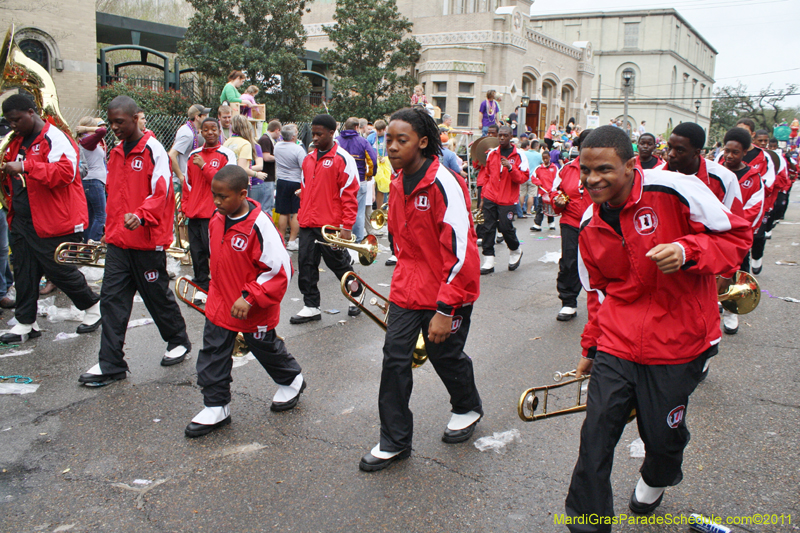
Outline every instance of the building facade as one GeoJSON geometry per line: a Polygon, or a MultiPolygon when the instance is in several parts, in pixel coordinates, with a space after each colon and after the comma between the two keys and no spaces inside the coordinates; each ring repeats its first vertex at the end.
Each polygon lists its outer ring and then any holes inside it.
{"type": "MultiPolygon", "coordinates": [[[[530,21],[531,0],[398,0],[398,8],[403,15],[413,22],[413,35],[421,44],[421,57],[414,72],[429,101],[453,117],[455,126],[480,130],[478,110],[488,90],[495,90],[500,98],[501,113],[508,115],[520,104],[523,94],[532,100],[526,111],[526,122],[536,132],[541,133],[552,119],[564,125],[571,117],[584,124],[587,113],[591,112],[591,94],[594,71],[592,44],[585,39],[563,42],[535,30],[530,21]]],[[[304,18],[308,39],[306,46],[312,51],[332,46],[324,31],[324,25],[332,24],[335,7],[335,0],[315,0],[304,18]]]]}
{"type": "Polygon", "coordinates": [[[22,0],[4,0],[0,13],[0,30],[3,36],[11,25],[15,26],[15,41],[27,56],[38,62],[49,72],[55,83],[60,107],[92,109],[96,108],[97,66],[95,15],[95,2],[73,0],[38,2],[33,4],[22,0]]]}
{"type": "Polygon", "coordinates": [[[628,88],[629,104],[629,123],[636,129],[644,119],[646,131],[664,135],[681,122],[697,122],[708,131],[710,119],[715,63],[717,52],[674,8],[630,11],[581,13],[565,15],[535,16],[531,21],[532,29],[560,40],[588,40],[594,45],[596,72],[592,95],[592,109],[598,111],[601,125],[623,117],[625,77],[631,77],[628,88]]]}

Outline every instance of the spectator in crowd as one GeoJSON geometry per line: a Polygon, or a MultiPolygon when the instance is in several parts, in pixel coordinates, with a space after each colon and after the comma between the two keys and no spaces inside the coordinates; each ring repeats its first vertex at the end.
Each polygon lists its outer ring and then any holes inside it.
{"type": "Polygon", "coordinates": [[[278,227],[281,238],[285,237],[287,225],[290,229],[290,236],[286,245],[287,251],[298,251],[298,240],[299,224],[297,219],[300,203],[298,192],[301,188],[302,166],[307,153],[301,144],[297,144],[298,127],[293,124],[287,124],[280,129],[281,140],[274,147],[274,163],[277,180],[276,184],[275,210],[279,214],[278,227]]]}
{"type": "Polygon", "coordinates": [[[244,169],[250,179],[250,197],[260,203],[264,212],[271,216],[271,212],[274,202],[272,198],[267,198],[268,192],[264,184],[267,176],[261,169],[263,165],[263,158],[258,155],[252,129],[246,118],[241,115],[235,115],[231,121],[232,138],[227,139],[223,146],[233,151],[236,156],[238,165],[244,169]]]}
{"type": "Polygon", "coordinates": [[[250,85],[241,96],[242,102],[247,104],[247,108],[243,110],[242,114],[246,115],[248,118],[252,118],[252,109],[257,105],[255,100],[255,96],[259,93],[259,88],[254,85],[250,85]]]}
{"type": "MultiPolygon", "coordinates": [[[[534,215],[532,210],[537,189],[536,185],[530,180],[520,185],[520,206],[522,213],[521,218],[534,215]]],[[[533,176],[538,166],[542,164],[542,158],[536,149],[538,146],[538,141],[533,142],[534,149],[528,139],[522,139],[519,145],[520,151],[528,160],[529,174],[533,176]]]]}
{"type": "Polygon", "coordinates": [[[544,140],[548,150],[553,151],[554,139],[556,136],[558,131],[557,122],[556,120],[552,120],[545,133],[544,140]]]}
{"type": "MultiPolygon", "coordinates": [[[[385,135],[387,126],[386,122],[383,120],[377,120],[374,125],[375,131],[371,132],[367,138],[368,143],[375,149],[379,165],[385,161],[387,156],[385,135]]],[[[387,193],[382,192],[376,188],[376,204],[379,209],[386,201],[386,197],[387,193]]]]}
{"type": "Polygon", "coordinates": [[[414,93],[411,98],[411,105],[420,105],[425,106],[428,102],[423,89],[422,85],[418,85],[414,87],[414,93]]]}
{"type": "Polygon", "coordinates": [[[259,138],[258,143],[262,151],[263,162],[263,169],[267,176],[265,182],[268,184],[276,184],[276,167],[274,153],[275,144],[280,140],[280,133],[282,126],[280,121],[276,120],[271,120],[267,126],[267,132],[259,138]]]}
{"type": "MultiPolygon", "coordinates": [[[[367,231],[365,224],[366,208],[370,191],[373,185],[372,180],[377,163],[377,157],[375,151],[367,141],[358,134],[359,120],[356,116],[347,119],[338,140],[340,146],[352,156],[356,163],[359,175],[360,187],[357,195],[358,205],[357,217],[353,228],[353,232],[358,242],[364,239],[367,231]]],[[[371,206],[371,198],[368,202],[371,206]]]]}
{"type": "Polygon", "coordinates": [[[105,192],[106,174],[106,164],[105,160],[106,150],[104,138],[108,131],[103,120],[88,116],[81,119],[75,131],[75,137],[79,144],[80,160],[80,172],[88,208],[89,224],[84,235],[86,241],[100,241],[103,235],[106,216],[106,196],[105,192]]]}
{"type": "Polygon", "coordinates": [[[176,133],[174,143],[168,154],[170,160],[173,173],[173,183],[176,191],[180,191],[185,178],[189,154],[194,150],[203,145],[204,141],[200,134],[201,125],[204,119],[208,117],[210,109],[200,104],[194,104],[187,110],[188,121],[184,125],[180,127],[176,133]]]}
{"type": "Polygon", "coordinates": [[[369,122],[364,118],[360,118],[358,121],[358,132],[361,137],[366,138],[368,137],[369,129],[369,122]]]}
{"type": "Polygon", "coordinates": [[[481,122],[482,131],[482,135],[486,137],[490,125],[500,125],[499,117],[500,113],[499,106],[496,100],[496,90],[489,90],[486,94],[486,99],[481,104],[479,108],[479,114],[481,122]]]}
{"type": "Polygon", "coordinates": [[[224,87],[220,97],[220,104],[228,104],[239,103],[241,107],[245,107],[249,104],[243,101],[238,89],[245,81],[246,77],[242,71],[234,70],[228,76],[228,81],[224,87]]]}
{"type": "Polygon", "coordinates": [[[232,116],[232,108],[228,105],[221,105],[218,109],[218,120],[220,127],[220,143],[223,144],[227,139],[231,137],[231,131],[230,131],[232,116]]]}
{"type": "Polygon", "coordinates": [[[442,115],[442,122],[439,126],[439,129],[445,132],[449,133],[453,129],[452,124],[452,116],[446,113],[442,115]]]}
{"type": "Polygon", "coordinates": [[[440,157],[439,155],[440,162],[443,166],[451,170],[458,175],[462,175],[462,167],[458,157],[447,145],[450,140],[448,135],[445,133],[441,133],[440,135],[442,146],[442,151],[440,157]]]}

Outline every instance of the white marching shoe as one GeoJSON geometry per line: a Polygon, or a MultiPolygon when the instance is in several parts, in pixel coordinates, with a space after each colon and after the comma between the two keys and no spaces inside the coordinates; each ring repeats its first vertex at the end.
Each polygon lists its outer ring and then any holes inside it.
{"type": "Polygon", "coordinates": [[[519,267],[523,253],[521,249],[518,248],[517,250],[510,251],[509,260],[508,271],[514,271],[519,267]]]}
{"type": "Polygon", "coordinates": [[[101,324],[100,302],[99,301],[88,309],[86,309],[83,321],[78,327],[76,331],[79,334],[89,333],[98,329],[101,324]]]}
{"type": "Polygon", "coordinates": [[[480,273],[482,275],[492,273],[494,272],[495,260],[495,256],[484,256],[484,262],[481,266],[480,273]]]}
{"type": "Polygon", "coordinates": [[[557,321],[567,321],[571,320],[576,317],[577,313],[577,308],[569,307],[565,306],[562,307],[557,316],[557,321]]]}
{"type": "Polygon", "coordinates": [[[184,361],[191,347],[183,346],[178,346],[167,351],[162,358],[161,362],[161,366],[170,366],[178,364],[184,361]]]}
{"type": "Polygon", "coordinates": [[[32,324],[24,324],[18,323],[12,327],[10,331],[0,336],[0,342],[5,344],[18,343],[23,343],[30,339],[36,338],[41,336],[41,331],[35,320],[32,324]]]}
{"type": "Polygon", "coordinates": [[[287,386],[279,385],[276,393],[273,398],[272,402],[269,409],[274,412],[279,412],[293,409],[298,403],[300,394],[303,392],[307,385],[302,373],[297,375],[291,384],[287,386]]]}
{"type": "Polygon", "coordinates": [[[314,308],[305,306],[295,315],[290,318],[290,324],[301,324],[306,323],[312,321],[316,321],[321,320],[321,313],[319,308],[314,308]]]}
{"type": "Polygon", "coordinates": [[[723,328],[724,333],[731,335],[736,334],[738,330],[738,315],[731,312],[725,309],[722,316],[723,328]]]}
{"type": "Polygon", "coordinates": [[[217,429],[227,425],[231,423],[230,404],[223,406],[206,407],[192,419],[185,429],[185,436],[189,438],[194,438],[205,435],[217,429]]]}
{"type": "Polygon", "coordinates": [[[752,259],[751,262],[751,268],[753,275],[757,275],[761,273],[762,269],[763,258],[758,258],[760,259],[752,259]]]}
{"type": "Polygon", "coordinates": [[[640,478],[631,496],[629,507],[631,511],[637,514],[647,514],[655,510],[660,505],[666,487],[651,487],[640,478]]]}

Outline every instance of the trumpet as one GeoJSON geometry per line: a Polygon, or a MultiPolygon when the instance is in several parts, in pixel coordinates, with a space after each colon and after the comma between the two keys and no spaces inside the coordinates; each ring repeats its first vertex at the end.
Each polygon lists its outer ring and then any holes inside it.
{"type": "Polygon", "coordinates": [[[370,215],[369,223],[373,230],[381,230],[388,222],[388,203],[384,203],[380,209],[375,210],[374,209],[370,215]]]}
{"type": "MultiPolygon", "coordinates": [[[[106,244],[82,243],[64,242],[57,247],[54,253],[54,259],[57,263],[87,266],[98,268],[104,268],[104,262],[107,249],[106,244]]],[[[174,256],[179,256],[187,253],[186,249],[175,247],[165,248],[165,252],[174,256]]]]}
{"type": "Polygon", "coordinates": [[[718,294],[718,300],[725,309],[735,314],[746,314],[754,310],[759,305],[761,291],[757,280],[751,275],[743,271],[738,271],[735,275],[732,283],[725,293],[718,294]]]}
{"type": "MultiPolygon", "coordinates": [[[[342,277],[341,284],[341,288],[342,292],[347,299],[362,310],[362,312],[376,323],[385,331],[387,328],[387,324],[389,309],[389,300],[371,287],[359,276],[354,272],[348,272],[342,277]],[[369,301],[370,306],[378,308],[381,314],[377,314],[370,308],[365,305],[367,290],[374,295],[369,301]],[[354,297],[351,292],[351,287],[356,293],[357,287],[352,287],[354,283],[358,285],[360,284],[363,289],[359,297],[354,297]]],[[[425,346],[424,338],[420,331],[412,357],[412,368],[416,368],[424,364],[427,360],[427,352],[425,346]]]]}
{"type": "MultiPolygon", "coordinates": [[[[199,293],[207,296],[208,293],[197,284],[185,277],[181,277],[176,280],[174,292],[177,298],[204,315],[206,314],[204,308],[193,302],[199,293]]],[[[244,339],[243,333],[239,332],[234,343],[233,357],[241,357],[250,352],[244,339]]]]}
{"type": "Polygon", "coordinates": [[[324,243],[317,240],[317,244],[335,247],[352,249],[358,252],[359,256],[359,260],[362,265],[368,266],[375,262],[378,254],[378,245],[377,238],[373,235],[367,235],[360,243],[356,243],[354,235],[350,240],[344,240],[339,237],[339,233],[334,226],[326,225],[322,227],[322,232],[323,238],[328,242],[324,243]]]}
{"type": "MultiPolygon", "coordinates": [[[[554,384],[530,388],[524,391],[519,399],[517,407],[519,417],[524,421],[534,421],[586,411],[586,398],[583,391],[587,386],[582,383],[591,377],[587,374],[576,378],[577,370],[572,370],[567,372],[556,372],[553,376],[554,384]],[[548,412],[548,397],[551,390],[569,386],[578,383],[578,388],[575,403],[568,407],[548,412]],[[540,403],[537,393],[542,393],[542,408],[541,413],[536,413],[540,403]],[[561,381],[568,377],[574,378],[567,381],[561,381]]],[[[630,423],[636,416],[636,410],[632,409],[626,423],[630,423]]]]}

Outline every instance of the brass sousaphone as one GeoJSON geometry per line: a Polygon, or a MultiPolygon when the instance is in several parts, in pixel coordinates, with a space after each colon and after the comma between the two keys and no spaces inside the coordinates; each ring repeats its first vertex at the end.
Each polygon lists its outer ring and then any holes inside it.
{"type": "Polygon", "coordinates": [[[481,166],[485,166],[487,158],[487,152],[492,149],[499,147],[499,137],[486,137],[482,137],[474,141],[470,149],[470,158],[481,166]]]}
{"type": "MultiPolygon", "coordinates": [[[[14,41],[14,27],[13,24],[7,33],[0,51],[0,69],[2,73],[0,80],[0,95],[12,89],[19,89],[28,93],[33,97],[41,118],[61,130],[67,135],[71,136],[70,130],[59,109],[55,83],[47,71],[35,61],[26,56],[14,41]]],[[[4,160],[5,152],[15,135],[12,131],[0,141],[0,163],[4,160]]],[[[11,192],[7,187],[5,182],[0,191],[0,201],[7,210],[10,206],[11,192]]],[[[23,187],[27,185],[23,176],[15,176],[14,179],[21,179],[23,187]]]]}

